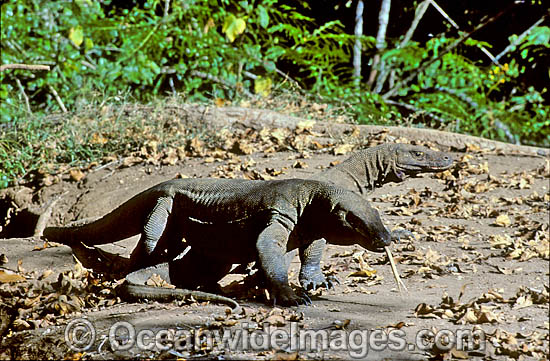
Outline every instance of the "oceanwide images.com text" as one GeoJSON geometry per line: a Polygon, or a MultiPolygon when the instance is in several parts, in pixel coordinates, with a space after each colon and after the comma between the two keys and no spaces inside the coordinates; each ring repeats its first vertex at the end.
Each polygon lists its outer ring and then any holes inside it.
{"type": "Polygon", "coordinates": [[[427,329],[418,331],[409,343],[406,331],[398,329],[347,330],[337,329],[302,329],[297,322],[292,322],[289,327],[280,328],[266,324],[260,329],[245,322],[238,327],[223,329],[190,329],[186,328],[154,329],[137,329],[128,322],[117,322],[110,327],[108,335],[98,335],[92,323],[86,319],[79,318],[70,322],[65,329],[65,340],[69,348],[76,352],[92,351],[97,340],[103,340],[102,344],[108,342],[113,351],[121,351],[133,349],[153,351],[201,352],[214,350],[253,351],[279,350],[292,352],[301,351],[309,352],[314,351],[346,351],[351,358],[363,358],[371,352],[392,351],[422,351],[437,347],[440,351],[458,350],[483,352],[485,348],[485,335],[482,330],[463,329],[434,331],[427,329]]]}

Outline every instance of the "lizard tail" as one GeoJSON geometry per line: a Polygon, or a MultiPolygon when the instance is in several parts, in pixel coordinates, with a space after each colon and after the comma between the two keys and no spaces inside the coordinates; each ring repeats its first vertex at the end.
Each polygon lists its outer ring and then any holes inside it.
{"type": "Polygon", "coordinates": [[[177,299],[195,298],[197,300],[203,301],[216,302],[228,305],[232,308],[232,313],[237,314],[242,313],[242,307],[234,300],[227,297],[211,293],[195,290],[182,289],[178,288],[173,289],[143,285],[130,284],[126,282],[117,288],[117,294],[123,299],[130,301],[146,299],[158,301],[169,301],[177,299]]]}
{"type": "Polygon", "coordinates": [[[154,197],[150,197],[146,195],[139,194],[114,210],[110,213],[95,221],[86,224],[64,227],[46,227],[43,232],[43,236],[48,240],[72,246],[81,242],[90,246],[115,242],[133,236],[142,232],[145,220],[154,205],[154,197]]]}

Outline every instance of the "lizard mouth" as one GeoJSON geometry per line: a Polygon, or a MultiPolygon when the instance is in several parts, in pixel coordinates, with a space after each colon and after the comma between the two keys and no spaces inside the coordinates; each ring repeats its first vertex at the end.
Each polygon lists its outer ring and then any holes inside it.
{"type": "Polygon", "coordinates": [[[424,172],[437,172],[442,171],[448,169],[452,166],[452,163],[448,164],[444,164],[418,165],[407,164],[397,166],[396,175],[401,178],[406,174],[412,174],[424,172]]]}

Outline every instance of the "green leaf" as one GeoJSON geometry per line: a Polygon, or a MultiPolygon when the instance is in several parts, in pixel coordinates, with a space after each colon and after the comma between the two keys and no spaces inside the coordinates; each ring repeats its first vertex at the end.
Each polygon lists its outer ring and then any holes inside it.
{"type": "Polygon", "coordinates": [[[93,39],[87,38],[86,38],[84,42],[85,46],[85,50],[87,51],[92,49],[94,45],[93,41],[91,40],[93,39]]]}
{"type": "Polygon", "coordinates": [[[81,26],[77,26],[70,29],[69,34],[69,38],[78,48],[82,44],[84,36],[83,34],[83,30],[81,26]]]}
{"type": "Polygon", "coordinates": [[[233,42],[238,35],[243,33],[246,27],[246,22],[242,18],[238,18],[231,14],[226,17],[222,30],[225,34],[230,42],[233,42]]]}
{"type": "Polygon", "coordinates": [[[270,93],[271,92],[272,82],[271,78],[267,77],[259,77],[255,79],[254,89],[256,94],[259,94],[263,96],[263,97],[267,97],[270,93]]]}
{"type": "Polygon", "coordinates": [[[276,70],[276,66],[274,62],[270,61],[264,61],[263,64],[265,70],[269,72],[274,72],[276,70]]]}
{"type": "Polygon", "coordinates": [[[528,49],[524,49],[523,51],[522,49],[521,56],[524,60],[527,56],[528,54],[528,49]]]}
{"type": "Polygon", "coordinates": [[[257,11],[258,13],[260,26],[263,28],[267,28],[267,27],[269,24],[269,16],[266,9],[262,5],[258,6],[257,11]]]}

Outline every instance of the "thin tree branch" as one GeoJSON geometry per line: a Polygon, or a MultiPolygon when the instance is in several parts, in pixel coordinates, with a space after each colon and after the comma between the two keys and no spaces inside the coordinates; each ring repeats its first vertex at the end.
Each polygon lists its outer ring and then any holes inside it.
{"type": "Polygon", "coordinates": [[[437,121],[441,124],[445,124],[446,120],[433,113],[406,103],[394,101],[392,100],[385,100],[385,103],[397,106],[413,111],[417,113],[421,113],[437,121]]]}
{"type": "Polygon", "coordinates": [[[0,66],[0,72],[9,69],[22,69],[35,71],[44,70],[50,70],[50,67],[47,65],[39,65],[19,64],[5,64],[0,66]]]}
{"type": "MultiPolygon", "coordinates": [[[[460,31],[460,29],[458,25],[434,0],[428,0],[445,19],[456,29],[460,31]]],[[[500,67],[500,65],[496,59],[484,46],[480,46],[481,51],[486,54],[493,63],[500,67]]]]}
{"type": "Polygon", "coordinates": [[[368,87],[371,88],[376,78],[377,73],[378,69],[378,64],[380,61],[380,53],[385,47],[385,39],[387,27],[388,23],[391,4],[391,0],[383,0],[381,6],[379,14],[379,27],[376,39],[376,43],[377,53],[373,58],[373,62],[367,83],[368,87]]]}
{"type": "Polygon", "coordinates": [[[250,97],[254,97],[254,95],[246,89],[230,83],[223,79],[217,77],[210,74],[195,70],[194,70],[189,73],[194,76],[216,82],[225,86],[229,88],[231,88],[242,91],[246,96],[250,97]]]}
{"type": "MultiPolygon", "coordinates": [[[[401,42],[399,43],[398,48],[402,48],[409,42],[413,35],[421,19],[424,15],[430,3],[429,0],[425,0],[418,5],[415,12],[415,16],[410,26],[401,42]]],[[[374,92],[378,94],[381,92],[385,82],[391,70],[391,67],[387,67],[380,74],[377,78],[376,84],[374,92]]]]}
{"type": "Polygon", "coordinates": [[[165,21],[168,16],[170,4],[170,0],[165,0],[164,5],[164,9],[163,20],[165,21]]]}
{"type": "Polygon", "coordinates": [[[459,29],[459,27],[457,23],[437,4],[434,0],[428,0],[431,5],[435,7],[438,12],[451,24],[454,28],[459,29]]]}
{"type": "Polygon", "coordinates": [[[543,22],[547,16],[548,15],[544,15],[536,22],[530,27],[521,34],[500,53],[494,58],[498,61],[505,55],[509,52],[520,43],[522,42],[525,37],[527,37],[532,30],[543,22]]]}
{"type": "Polygon", "coordinates": [[[397,83],[396,85],[382,96],[383,99],[386,100],[397,93],[397,91],[407,84],[416,77],[419,73],[423,71],[432,64],[436,61],[440,59],[446,54],[454,49],[463,42],[470,37],[476,32],[491,23],[495,21],[512,8],[516,4],[514,4],[502,10],[494,16],[490,18],[476,27],[469,33],[464,33],[461,37],[441,51],[438,56],[427,61],[422,65],[416,69],[406,78],[397,83]]]}
{"type": "Polygon", "coordinates": [[[57,102],[60,107],[64,113],[67,113],[68,111],[59,95],[52,85],[48,85],[49,88],[57,102]]]}
{"type": "Polygon", "coordinates": [[[25,91],[19,79],[17,78],[15,78],[16,83],[23,98],[27,109],[28,114],[32,114],[32,112],[30,106],[29,99],[25,92],[25,91]]]}
{"type": "Polygon", "coordinates": [[[359,89],[360,84],[361,70],[361,49],[362,51],[361,42],[361,37],[363,33],[363,14],[364,4],[362,0],[358,0],[356,11],[355,22],[355,30],[354,28],[355,41],[353,51],[353,65],[354,69],[353,76],[356,89],[359,89]]]}

